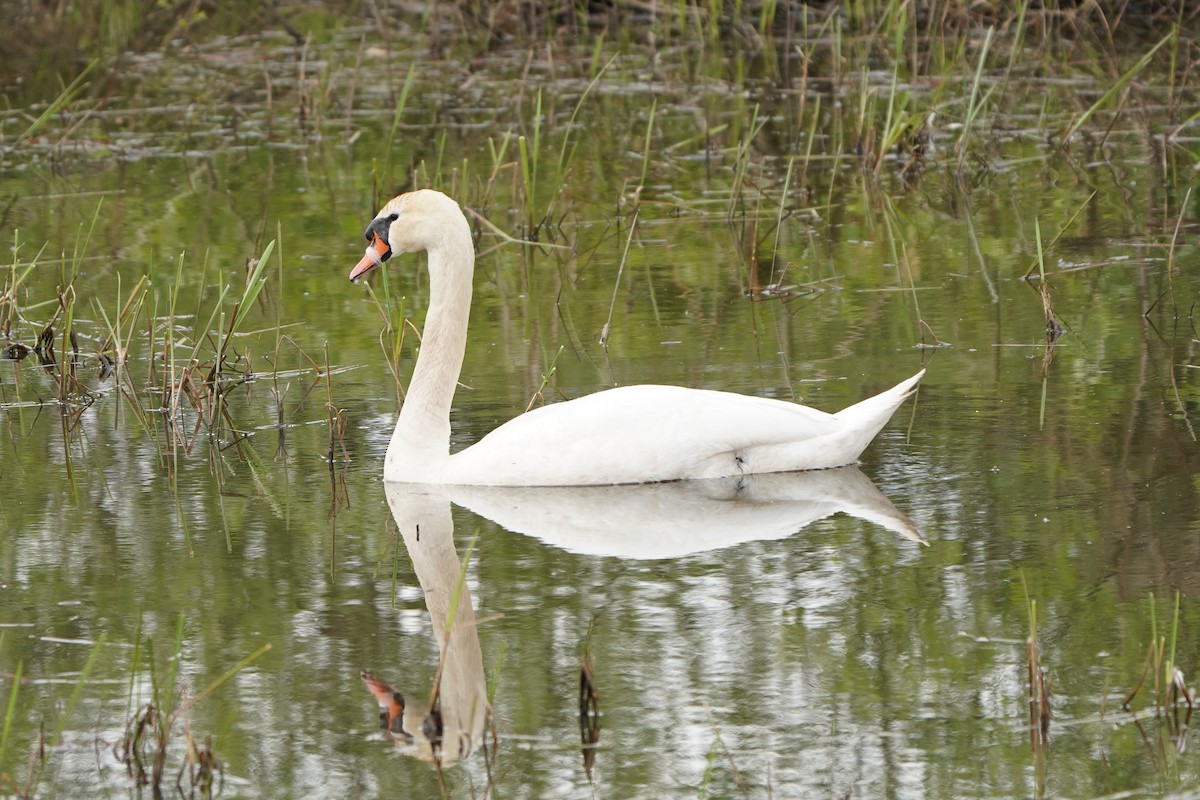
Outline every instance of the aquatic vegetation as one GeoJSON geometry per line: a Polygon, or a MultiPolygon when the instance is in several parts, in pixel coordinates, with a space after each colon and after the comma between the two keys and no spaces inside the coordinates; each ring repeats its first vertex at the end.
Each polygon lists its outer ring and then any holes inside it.
{"type": "MultiPolygon", "coordinates": [[[[1200,620],[1194,583],[1196,348],[1197,11],[1188,3],[759,2],[367,4],[204,4],[170,19],[151,0],[50,16],[41,4],[14,5],[0,55],[11,70],[0,115],[0,226],[7,251],[0,284],[0,626],[0,664],[0,795],[83,795],[94,787],[179,782],[199,795],[242,784],[295,796],[373,792],[460,796],[571,791],[630,796],[887,795],[953,797],[1186,792],[1200,773],[1188,741],[1200,620]],[[661,381],[837,405],[880,388],[873,375],[930,364],[931,388],[863,466],[932,545],[905,549],[861,520],[836,518],[784,540],[644,563],[557,548],[455,510],[481,532],[454,585],[478,587],[488,703],[498,710],[477,756],[435,773],[380,746],[359,671],[403,662],[395,680],[444,688],[448,674],[404,549],[379,500],[380,435],[403,400],[429,295],[419,268],[352,291],[342,268],[362,219],[397,191],[438,187],[463,200],[479,257],[473,331],[451,437],[457,449],[521,410],[619,384],[661,381]],[[1170,631],[1162,631],[1145,596],[1177,598],[1170,631]],[[222,677],[267,641],[272,653],[222,677]],[[1036,591],[1013,591],[1018,568],[1036,591]],[[150,661],[149,641],[174,643],[150,661]]],[[[566,533],[584,527],[561,505],[547,526],[566,533]]]]}

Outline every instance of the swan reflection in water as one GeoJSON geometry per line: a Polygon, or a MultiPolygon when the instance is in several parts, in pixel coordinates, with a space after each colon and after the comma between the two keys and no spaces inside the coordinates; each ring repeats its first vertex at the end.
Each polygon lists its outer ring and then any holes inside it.
{"type": "Polygon", "coordinates": [[[360,678],[379,704],[383,729],[410,755],[439,764],[465,759],[482,739],[489,716],[483,663],[471,594],[465,581],[460,583],[462,568],[454,543],[450,503],[433,488],[416,485],[385,484],[388,503],[423,592],[441,654],[439,676],[429,702],[412,704],[382,679],[364,671],[360,678]]]}
{"type": "Polygon", "coordinates": [[[411,755],[440,764],[466,758],[484,738],[490,717],[483,663],[471,593],[460,577],[463,569],[454,545],[451,502],[509,529],[571,552],[628,559],[670,559],[750,542],[787,538],[815,521],[841,512],[873,523],[915,543],[928,544],[915,527],[856,466],[809,472],[768,474],[709,480],[621,486],[561,487],[482,487],[385,483],[388,503],[424,593],[441,654],[440,678],[431,703],[412,704],[380,678],[364,672],[361,679],[380,705],[383,727],[411,755]]]}
{"type": "Polygon", "coordinates": [[[890,502],[856,466],[833,469],[633,485],[537,488],[533,487],[444,486],[436,487],[448,500],[515,532],[532,536],[552,545],[575,553],[633,559],[675,558],[750,542],[787,538],[814,522],[840,512],[875,523],[914,542],[927,544],[912,522],[890,502]]]}

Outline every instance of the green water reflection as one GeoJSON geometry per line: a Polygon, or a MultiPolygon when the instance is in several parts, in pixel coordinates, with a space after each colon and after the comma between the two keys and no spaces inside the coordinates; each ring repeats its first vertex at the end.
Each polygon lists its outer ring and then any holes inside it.
{"type": "MultiPolygon", "coordinates": [[[[385,143],[409,56],[372,54],[368,70],[353,68],[357,32],[308,53],[307,74],[337,100],[303,116],[296,50],[268,40],[237,40],[135,61],[117,101],[59,147],[52,136],[0,152],[13,275],[40,256],[17,290],[11,337],[30,346],[55,312],[56,287],[72,286],[83,382],[93,396],[59,411],[57,378],[33,359],[0,362],[0,673],[23,675],[0,771],[22,786],[41,725],[50,741],[39,796],[125,796],[130,781],[110,750],[168,672],[178,619],[184,619],[178,681],[194,696],[264,645],[272,648],[197,703],[188,716],[193,734],[214,733],[228,796],[438,796],[479,796],[566,797],[827,796],[1002,797],[1038,794],[1039,767],[1027,733],[1027,596],[1037,600],[1043,661],[1054,680],[1046,795],[1194,792],[1200,778],[1193,747],[1178,756],[1153,718],[1140,730],[1117,713],[1140,676],[1151,637],[1151,601],[1164,632],[1176,591],[1182,596],[1176,659],[1188,677],[1200,662],[1195,336],[1190,316],[1197,292],[1195,141],[1168,142],[1161,80],[1138,88],[1143,117],[1105,118],[1064,151],[1047,145],[1041,98],[1106,89],[1083,70],[1061,85],[1032,64],[1004,93],[963,174],[954,165],[955,126],[936,128],[937,154],[909,189],[890,160],[877,180],[854,156],[859,88],[881,103],[892,74],[837,80],[830,61],[802,93],[786,57],[772,70],[664,46],[655,59],[637,49],[505,55],[471,75],[455,60],[429,62],[414,82],[395,143],[385,143]],[[396,260],[370,290],[344,281],[381,197],[415,180],[450,190],[505,234],[529,232],[515,137],[494,165],[506,133],[533,136],[539,89],[545,150],[537,187],[540,248],[512,244],[482,222],[470,343],[454,416],[455,445],[470,444],[542,393],[547,401],[632,382],[665,382],[791,398],[833,411],[928,366],[922,389],[865,455],[861,474],[929,540],[926,548],[853,515],[819,519],[791,534],[748,528],[733,547],[681,548],[650,558],[569,541],[584,526],[550,522],[550,535],[522,535],[455,504],[453,542],[465,565],[496,739],[441,774],[383,735],[359,670],[376,672],[411,699],[428,698],[440,647],[414,556],[393,521],[378,477],[398,398],[383,349],[412,345],[428,299],[418,257],[396,260]],[[211,430],[187,409],[169,424],[160,409],[167,317],[174,315],[178,358],[212,359],[205,323],[270,239],[281,254],[235,351],[247,381],[227,394],[228,420],[211,430]],[[125,378],[102,377],[94,352],[142,274],[151,282],[129,336],[125,378]],[[590,652],[603,718],[594,772],[586,775],[578,725],[579,663],[590,652]],[[1049,347],[1039,282],[1020,280],[1062,228],[1044,264],[1055,316],[1067,332],[1049,347]],[[574,157],[559,194],[554,167],[575,105],[574,157]],[[739,143],[755,132],[746,174],[738,178],[739,143]],[[77,701],[77,676],[97,656],[77,701]],[[532,78],[513,90],[529,55],[532,78]],[[581,105],[590,80],[617,55],[581,105]]],[[[914,74],[905,96],[956,120],[968,86],[922,86],[914,74]]]]}

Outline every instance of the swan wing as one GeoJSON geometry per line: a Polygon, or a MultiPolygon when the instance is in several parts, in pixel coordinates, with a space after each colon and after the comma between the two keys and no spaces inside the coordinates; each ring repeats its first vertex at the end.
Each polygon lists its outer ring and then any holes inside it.
{"type": "Polygon", "coordinates": [[[833,467],[853,463],[907,394],[906,384],[915,383],[919,376],[836,415],[791,402],[717,391],[655,385],[621,387],[538,408],[495,429],[475,445],[451,457],[439,482],[482,485],[586,485],[651,482],[833,467]],[[849,413],[885,397],[871,413],[849,413]]]}

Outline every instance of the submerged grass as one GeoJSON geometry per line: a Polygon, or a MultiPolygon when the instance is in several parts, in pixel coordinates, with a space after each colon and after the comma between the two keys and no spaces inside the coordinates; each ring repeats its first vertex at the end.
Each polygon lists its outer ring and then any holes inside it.
{"type": "Polygon", "coordinates": [[[167,674],[162,676],[156,663],[152,641],[142,641],[139,624],[129,681],[129,702],[131,706],[123,737],[112,746],[112,755],[124,766],[134,786],[150,788],[157,797],[169,786],[167,769],[172,743],[181,737],[184,753],[175,760],[180,763],[173,782],[181,796],[215,797],[225,770],[215,751],[212,734],[206,734],[201,744],[192,735],[190,717],[192,710],[207,697],[271,649],[268,643],[240,661],[194,695],[188,695],[179,680],[179,667],[182,661],[186,617],[180,614],[176,625],[174,643],[167,661],[167,674]],[[147,671],[151,689],[151,700],[134,708],[135,686],[142,671],[147,671]]]}
{"type": "MultiPolygon", "coordinates": [[[[249,399],[253,384],[262,378],[299,377],[303,372],[282,371],[260,372],[251,367],[251,351],[242,346],[273,332],[275,364],[285,342],[306,358],[303,349],[283,333],[284,321],[266,329],[248,330],[251,318],[263,308],[264,290],[277,260],[282,277],[282,255],[273,239],[256,259],[248,260],[243,285],[221,284],[205,317],[186,313],[180,308],[186,256],[179,254],[172,279],[155,282],[154,272],[138,277],[128,292],[123,291],[121,274],[117,273],[112,301],[92,296],[87,301],[99,322],[80,322],[77,284],[85,255],[102,214],[98,205],[89,224],[78,229],[73,249],[59,261],[62,282],[56,288],[49,316],[40,318],[48,302],[26,303],[31,276],[48,248],[44,247],[27,262],[20,257],[24,247],[19,230],[14,233],[13,255],[0,299],[0,321],[6,341],[1,356],[14,362],[36,353],[41,371],[53,379],[54,397],[27,400],[18,381],[16,401],[0,403],[0,408],[49,403],[61,409],[64,462],[69,486],[75,483],[75,453],[87,451],[77,429],[85,414],[109,383],[123,402],[113,405],[114,424],[121,424],[122,407],[128,409],[138,428],[152,436],[175,493],[180,456],[192,453],[203,433],[210,443],[209,457],[218,460],[229,447],[245,456],[243,444],[252,433],[236,423],[229,402],[232,391],[242,388],[249,399]]],[[[327,380],[342,367],[320,366],[308,359],[316,376],[327,380]]],[[[256,460],[245,460],[254,475],[256,460]]],[[[204,305],[203,293],[197,299],[198,312],[204,305]]],[[[213,470],[219,480],[224,467],[213,470]]],[[[179,507],[181,525],[187,524],[179,507]]]]}
{"type": "MultiPolygon", "coordinates": [[[[11,684],[5,709],[3,724],[0,728],[0,765],[4,764],[8,746],[16,714],[18,699],[22,683],[22,675],[23,663],[19,660],[11,677],[11,684]]],[[[6,785],[15,790],[16,787],[12,777],[0,772],[0,787],[6,785]]],[[[0,631],[0,650],[3,650],[3,633],[0,631]]]]}
{"type": "Polygon", "coordinates": [[[1122,703],[1122,709],[1131,714],[1130,718],[1139,735],[1148,757],[1156,772],[1165,776],[1179,777],[1180,760],[1187,750],[1191,722],[1197,701],[1194,691],[1189,689],[1184,672],[1176,660],[1180,628],[1180,594],[1177,590],[1174,597],[1174,608],[1169,631],[1160,631],[1157,615],[1157,604],[1153,596],[1149,597],[1150,639],[1141,674],[1122,703]],[[1133,707],[1147,682],[1147,676],[1150,680],[1147,704],[1152,725],[1149,730],[1143,723],[1147,716],[1145,712],[1137,713],[1133,707]]]}

